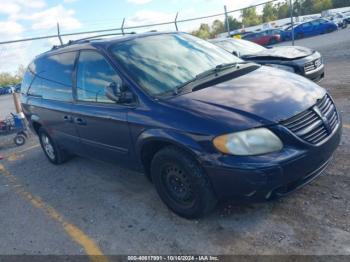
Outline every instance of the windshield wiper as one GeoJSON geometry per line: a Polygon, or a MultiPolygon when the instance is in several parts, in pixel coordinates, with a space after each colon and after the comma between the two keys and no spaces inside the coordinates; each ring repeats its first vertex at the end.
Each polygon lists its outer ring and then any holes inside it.
{"type": "Polygon", "coordinates": [[[224,63],[220,64],[214,67],[199,74],[198,74],[193,78],[177,86],[173,89],[162,94],[161,95],[161,96],[165,96],[169,94],[176,95],[177,95],[185,91],[189,87],[191,83],[198,81],[213,74],[216,74],[221,71],[224,70],[235,67],[238,69],[240,64],[244,64],[252,62],[244,61],[240,61],[242,62],[224,63]]]}
{"type": "Polygon", "coordinates": [[[226,69],[234,67],[237,67],[239,63],[237,62],[233,62],[235,63],[223,63],[216,66],[215,67],[205,71],[197,75],[196,78],[201,79],[208,76],[212,74],[214,74],[226,69]]]}
{"type": "Polygon", "coordinates": [[[238,65],[241,64],[248,63],[245,61],[241,62],[227,63],[224,63],[220,64],[211,69],[205,71],[201,73],[196,75],[194,78],[187,81],[178,86],[174,89],[173,94],[177,95],[178,94],[182,92],[190,83],[200,80],[210,75],[215,74],[223,70],[234,67],[238,68],[238,65]]]}

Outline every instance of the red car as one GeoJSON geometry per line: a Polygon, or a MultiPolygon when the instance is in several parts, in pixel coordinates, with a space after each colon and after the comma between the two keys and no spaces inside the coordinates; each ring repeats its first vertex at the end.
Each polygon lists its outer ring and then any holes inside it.
{"type": "Polygon", "coordinates": [[[279,30],[267,30],[262,32],[247,34],[249,35],[244,36],[243,39],[251,41],[264,46],[271,45],[275,44],[282,41],[283,40],[279,30]]]}

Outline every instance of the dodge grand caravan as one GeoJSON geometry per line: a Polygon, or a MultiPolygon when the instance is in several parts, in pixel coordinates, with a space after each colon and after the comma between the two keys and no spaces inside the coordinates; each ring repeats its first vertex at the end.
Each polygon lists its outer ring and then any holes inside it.
{"type": "Polygon", "coordinates": [[[49,161],[55,164],[64,163],[72,154],[112,162],[128,168],[144,172],[151,180],[164,203],[177,214],[187,218],[200,217],[213,209],[218,201],[227,198],[266,200],[286,195],[318,177],[326,167],[339,143],[341,135],[341,119],[331,96],[322,88],[301,76],[284,71],[243,61],[212,44],[184,33],[153,33],[107,38],[93,38],[72,42],[53,49],[35,58],[26,71],[22,86],[22,101],[24,113],[32,128],[38,135],[43,150],[49,161]]]}

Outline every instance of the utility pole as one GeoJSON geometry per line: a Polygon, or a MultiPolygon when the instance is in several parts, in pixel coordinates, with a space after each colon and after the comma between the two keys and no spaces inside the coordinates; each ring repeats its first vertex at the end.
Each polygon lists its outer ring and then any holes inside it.
{"type": "Polygon", "coordinates": [[[228,37],[232,36],[230,34],[230,28],[228,16],[227,12],[227,8],[225,4],[224,7],[224,8],[226,23],[226,27],[228,35],[228,37]]]}
{"type": "Polygon", "coordinates": [[[294,47],[295,43],[294,28],[293,13],[294,13],[293,10],[293,0],[290,0],[290,14],[292,30],[291,32],[292,36],[292,44],[294,47]]]}

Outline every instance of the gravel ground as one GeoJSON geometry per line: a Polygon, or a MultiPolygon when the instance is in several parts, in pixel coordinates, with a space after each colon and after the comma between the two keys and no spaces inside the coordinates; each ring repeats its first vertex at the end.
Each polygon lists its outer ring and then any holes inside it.
{"type": "MultiPolygon", "coordinates": [[[[315,48],[323,54],[326,62],[326,78],[321,84],[333,95],[340,110],[345,124],[342,141],[330,165],[321,177],[288,197],[272,202],[256,204],[223,203],[213,214],[200,220],[190,221],[180,218],[169,211],[160,201],[153,187],[142,174],[134,173],[112,165],[80,158],[75,158],[63,166],[55,166],[48,163],[37,144],[37,138],[33,136],[25,146],[18,148],[12,145],[11,138],[1,138],[0,147],[0,155],[7,156],[0,163],[7,171],[7,177],[2,170],[0,178],[0,254],[85,254],[83,247],[64,227],[62,221],[53,219],[44,207],[34,203],[27,195],[39,197],[43,202],[56,210],[65,220],[73,224],[83,232],[106,254],[265,254],[298,254],[329,255],[350,254],[350,101],[350,28],[338,32],[297,41],[297,44],[315,48]],[[15,188],[23,188],[20,192],[15,188]]],[[[9,97],[0,97],[0,111],[7,110],[11,104],[9,97]]]]}

